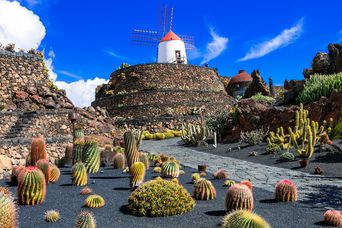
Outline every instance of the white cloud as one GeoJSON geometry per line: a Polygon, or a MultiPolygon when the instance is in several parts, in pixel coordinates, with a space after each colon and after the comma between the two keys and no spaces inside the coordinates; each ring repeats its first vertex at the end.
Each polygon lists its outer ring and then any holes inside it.
{"type": "Polygon", "coordinates": [[[105,52],[115,58],[119,59],[123,59],[123,60],[127,59],[127,57],[122,55],[120,55],[114,52],[115,51],[110,51],[106,50],[105,52]]]}
{"type": "Polygon", "coordinates": [[[201,63],[202,64],[208,62],[213,59],[219,56],[226,48],[229,41],[229,39],[221,36],[216,33],[213,28],[210,28],[210,34],[212,38],[212,41],[206,45],[206,49],[204,53],[203,59],[201,63]]]}
{"type": "Polygon", "coordinates": [[[237,61],[244,61],[248,60],[262,57],[280,48],[286,47],[292,43],[296,40],[302,35],[303,31],[303,18],[302,18],[292,27],[288,29],[284,29],[280,34],[275,37],[271,39],[255,45],[251,47],[251,48],[246,55],[242,58],[237,61]]]}
{"type": "Polygon", "coordinates": [[[15,1],[0,0],[0,42],[3,44],[14,43],[17,48],[21,48],[27,50],[31,48],[37,49],[45,35],[46,31],[44,26],[40,20],[40,18],[31,11],[21,5],[15,1]]]}
{"type": "Polygon", "coordinates": [[[63,89],[65,90],[68,97],[73,103],[75,105],[79,107],[83,107],[90,106],[91,102],[95,100],[95,89],[97,86],[108,82],[107,80],[96,77],[93,79],[84,80],[80,80],[73,82],[69,83],[62,81],[56,81],[55,84],[59,87],[57,88],[63,89]]]}
{"type": "Polygon", "coordinates": [[[49,71],[49,78],[53,81],[55,81],[57,79],[57,75],[54,71],[54,66],[52,64],[54,57],[55,59],[55,54],[53,50],[50,50],[48,54],[48,59],[46,59],[44,60],[46,68],[47,67],[49,71]]]}
{"type": "Polygon", "coordinates": [[[78,75],[65,70],[56,70],[56,72],[62,74],[66,76],[68,76],[74,79],[80,80],[84,78],[83,77],[78,75]]]}

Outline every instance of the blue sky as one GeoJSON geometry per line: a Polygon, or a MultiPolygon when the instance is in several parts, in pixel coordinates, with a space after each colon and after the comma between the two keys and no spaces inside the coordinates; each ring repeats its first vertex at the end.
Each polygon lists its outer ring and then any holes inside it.
{"type": "Polygon", "coordinates": [[[302,79],[302,69],[309,67],[312,59],[317,51],[326,51],[328,43],[341,41],[342,35],[342,14],[336,10],[342,7],[342,2],[338,0],[316,0],[308,1],[302,0],[274,1],[270,0],[226,1],[222,0],[212,1],[184,1],[179,0],[169,1],[142,0],[138,1],[121,1],[101,0],[97,1],[37,0],[23,0],[19,3],[30,10],[39,17],[46,31],[45,35],[38,48],[44,49],[46,54],[53,51],[52,62],[54,72],[58,74],[58,81],[63,81],[67,83],[82,79],[91,79],[95,77],[106,79],[123,61],[133,64],[153,62],[156,54],[156,48],[131,46],[130,41],[130,36],[132,28],[145,28],[156,29],[158,21],[158,7],[165,3],[174,7],[174,16],[173,29],[175,33],[193,35],[195,39],[196,50],[187,54],[193,57],[190,62],[194,64],[199,64],[209,58],[209,67],[216,67],[221,75],[232,76],[240,69],[245,69],[250,72],[254,69],[258,69],[265,79],[272,76],[276,84],[283,84],[284,79],[302,79]]]}

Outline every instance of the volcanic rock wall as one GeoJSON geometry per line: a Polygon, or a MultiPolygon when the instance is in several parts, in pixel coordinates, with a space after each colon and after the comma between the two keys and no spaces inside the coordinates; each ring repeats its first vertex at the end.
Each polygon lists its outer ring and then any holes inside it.
{"type": "Polygon", "coordinates": [[[202,107],[211,107],[206,110],[212,111],[231,104],[232,100],[225,91],[224,86],[215,69],[182,64],[165,64],[157,63],[149,64],[137,65],[120,69],[112,73],[108,84],[103,85],[97,89],[96,98],[92,105],[106,108],[110,116],[121,116],[131,120],[141,120],[146,123],[152,121],[158,121],[166,117],[183,118],[196,114],[196,110],[202,107]]]}

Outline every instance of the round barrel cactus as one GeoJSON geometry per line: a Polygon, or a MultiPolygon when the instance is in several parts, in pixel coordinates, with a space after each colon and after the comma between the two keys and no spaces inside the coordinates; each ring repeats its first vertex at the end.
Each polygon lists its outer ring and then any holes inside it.
{"type": "Polygon", "coordinates": [[[49,181],[50,183],[54,183],[58,181],[60,177],[60,170],[56,165],[52,164],[50,164],[49,171],[50,172],[49,177],[49,181]]]}
{"type": "Polygon", "coordinates": [[[173,159],[171,159],[163,163],[161,169],[161,173],[162,177],[171,178],[177,178],[179,175],[179,164],[173,159]]]}
{"type": "Polygon", "coordinates": [[[225,200],[225,206],[227,211],[229,212],[235,210],[243,209],[246,210],[252,210],[254,205],[254,201],[252,192],[246,185],[242,184],[235,184],[228,189],[225,200]]]}
{"type": "Polygon", "coordinates": [[[276,184],[275,193],[275,197],[277,201],[286,202],[293,202],[297,200],[297,190],[296,186],[292,181],[288,180],[281,180],[276,184]]]}
{"type": "Polygon", "coordinates": [[[127,162],[128,167],[130,168],[133,163],[138,162],[139,162],[139,153],[138,151],[136,139],[132,131],[128,131],[124,133],[125,151],[125,155],[127,162]]]}
{"type": "Polygon", "coordinates": [[[96,221],[92,213],[88,211],[81,211],[79,215],[78,215],[76,219],[75,228],[96,228],[96,221]]]}
{"type": "Polygon", "coordinates": [[[11,179],[11,184],[16,185],[17,185],[18,181],[18,177],[21,171],[27,168],[24,166],[15,166],[12,168],[11,179]]]}
{"type": "Polygon", "coordinates": [[[329,210],[324,213],[324,222],[326,225],[339,227],[342,226],[342,215],[341,211],[335,210],[329,210]]]}
{"type": "Polygon", "coordinates": [[[105,201],[102,196],[98,195],[94,195],[96,194],[92,195],[91,195],[86,198],[85,202],[85,206],[91,208],[99,208],[104,206],[105,205],[105,201]]]}
{"type": "Polygon", "coordinates": [[[198,200],[211,200],[216,198],[216,190],[215,188],[209,180],[205,179],[199,179],[195,185],[194,194],[194,198],[198,200]]]}
{"type": "Polygon", "coordinates": [[[46,192],[46,184],[45,177],[41,170],[36,167],[30,166],[29,166],[19,174],[18,183],[18,200],[20,204],[27,205],[34,205],[42,203],[44,201],[46,192]]]}
{"type": "Polygon", "coordinates": [[[223,222],[222,228],[269,228],[271,227],[263,218],[256,214],[250,211],[246,210],[237,210],[229,214],[224,217],[223,222]]]}
{"type": "Polygon", "coordinates": [[[100,151],[97,142],[93,141],[89,141],[85,143],[82,154],[83,154],[82,160],[86,168],[88,173],[95,173],[99,171],[100,165],[100,151]]]}
{"type": "Polygon", "coordinates": [[[146,170],[149,169],[149,162],[148,155],[146,153],[140,152],[140,154],[139,158],[140,162],[144,163],[146,170]]]}
{"type": "Polygon", "coordinates": [[[83,129],[80,126],[76,126],[78,127],[75,127],[74,132],[74,142],[84,142],[84,133],[83,129]]]}
{"type": "Polygon", "coordinates": [[[10,195],[6,195],[2,193],[0,193],[0,227],[3,228],[17,228],[19,227],[18,218],[18,212],[17,207],[13,199],[10,195]]]}
{"type": "Polygon", "coordinates": [[[60,213],[58,211],[54,210],[48,210],[47,212],[46,210],[44,217],[46,222],[53,223],[57,222],[60,218],[60,213]]]}
{"type": "Polygon", "coordinates": [[[41,159],[36,162],[36,166],[42,171],[45,177],[46,182],[48,185],[50,178],[49,179],[50,172],[49,167],[50,169],[49,161],[46,159],[41,159]]]}
{"type": "Polygon", "coordinates": [[[87,184],[88,180],[87,172],[85,167],[83,163],[81,162],[77,162],[79,163],[74,164],[72,168],[72,181],[73,185],[80,186],[85,186],[87,184]]]}
{"type": "Polygon", "coordinates": [[[81,162],[82,160],[82,153],[84,145],[84,143],[79,141],[76,141],[73,146],[72,157],[72,163],[73,165],[78,162],[81,162]]]}
{"type": "Polygon", "coordinates": [[[137,187],[143,183],[145,175],[145,167],[144,163],[140,162],[136,162],[131,166],[130,173],[131,177],[130,178],[130,187],[133,188],[137,187]]]}
{"type": "Polygon", "coordinates": [[[124,154],[120,153],[119,153],[115,155],[113,159],[113,163],[114,169],[124,169],[125,167],[125,158],[124,154]]]}

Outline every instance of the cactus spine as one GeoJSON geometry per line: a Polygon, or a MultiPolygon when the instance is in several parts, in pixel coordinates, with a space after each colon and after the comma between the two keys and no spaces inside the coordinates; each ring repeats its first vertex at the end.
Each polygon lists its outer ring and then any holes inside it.
{"type": "Polygon", "coordinates": [[[44,174],[46,183],[48,184],[50,179],[49,174],[50,176],[50,169],[49,171],[50,166],[49,165],[49,161],[45,159],[41,159],[36,162],[36,165],[43,173],[44,174]]]}
{"type": "Polygon", "coordinates": [[[161,173],[162,177],[171,178],[177,178],[179,175],[179,166],[178,164],[175,160],[171,159],[170,160],[163,163],[161,169],[161,173]]]}
{"type": "Polygon", "coordinates": [[[198,200],[211,200],[216,198],[216,190],[215,188],[209,180],[205,179],[200,179],[195,185],[194,194],[194,198],[198,200]]]}
{"type": "Polygon", "coordinates": [[[296,186],[292,181],[288,180],[281,180],[276,184],[275,193],[275,197],[277,201],[288,202],[293,202],[297,200],[297,190],[296,186]]]}
{"type": "Polygon", "coordinates": [[[80,186],[84,186],[86,185],[88,181],[86,168],[82,162],[77,162],[72,168],[72,181],[73,185],[80,186]]]}
{"type": "Polygon", "coordinates": [[[60,170],[56,165],[52,164],[50,164],[49,171],[50,172],[49,177],[49,181],[50,183],[54,183],[58,181],[60,177],[60,170]]]}
{"type": "Polygon", "coordinates": [[[32,139],[30,155],[30,165],[35,166],[37,161],[41,159],[45,159],[47,158],[46,147],[45,141],[43,136],[39,136],[32,139]]]}
{"type": "Polygon", "coordinates": [[[83,161],[82,160],[82,153],[84,145],[84,144],[85,143],[81,142],[76,141],[73,146],[72,161],[73,166],[75,163],[83,161]]]}
{"type": "Polygon", "coordinates": [[[0,227],[3,228],[17,228],[19,227],[18,220],[18,214],[17,207],[13,200],[11,196],[4,195],[3,193],[0,193],[0,227]]]}
{"type": "Polygon", "coordinates": [[[54,210],[50,210],[46,212],[44,216],[46,222],[54,223],[58,221],[60,219],[60,215],[58,211],[54,210]]]}
{"type": "Polygon", "coordinates": [[[19,174],[18,183],[18,198],[19,204],[28,205],[34,205],[42,203],[45,198],[46,190],[46,183],[44,174],[36,167],[32,166],[28,167],[19,174]]]}
{"type": "Polygon", "coordinates": [[[82,160],[86,168],[88,173],[97,173],[100,167],[100,151],[97,143],[93,141],[89,141],[87,142],[86,142],[82,152],[83,156],[82,160]]]}
{"type": "Polygon", "coordinates": [[[227,211],[230,212],[230,211],[242,209],[247,210],[252,210],[254,205],[254,201],[252,192],[251,191],[246,185],[242,184],[235,184],[228,189],[225,200],[225,206],[227,211]]]}
{"type": "Polygon", "coordinates": [[[138,151],[136,139],[132,131],[128,131],[124,133],[125,151],[125,155],[127,162],[127,164],[129,168],[131,167],[133,163],[138,162],[139,162],[139,153],[138,151]]]}
{"type": "Polygon", "coordinates": [[[145,167],[144,163],[140,162],[136,162],[131,166],[130,173],[131,177],[130,178],[130,187],[133,188],[140,186],[143,182],[145,175],[145,167]]]}
{"type": "Polygon", "coordinates": [[[125,156],[121,153],[119,153],[115,155],[113,159],[114,170],[115,169],[124,169],[125,167],[125,156]]]}
{"type": "Polygon", "coordinates": [[[76,219],[75,228],[96,228],[96,221],[92,213],[88,211],[81,211],[79,215],[78,215],[76,219]]]}
{"type": "Polygon", "coordinates": [[[263,218],[256,214],[252,212],[245,210],[237,210],[229,214],[224,217],[223,222],[222,228],[270,228],[270,225],[263,218]]]}
{"type": "Polygon", "coordinates": [[[148,157],[146,153],[140,152],[140,154],[139,158],[140,162],[144,163],[146,170],[149,169],[149,161],[148,157]]]}

